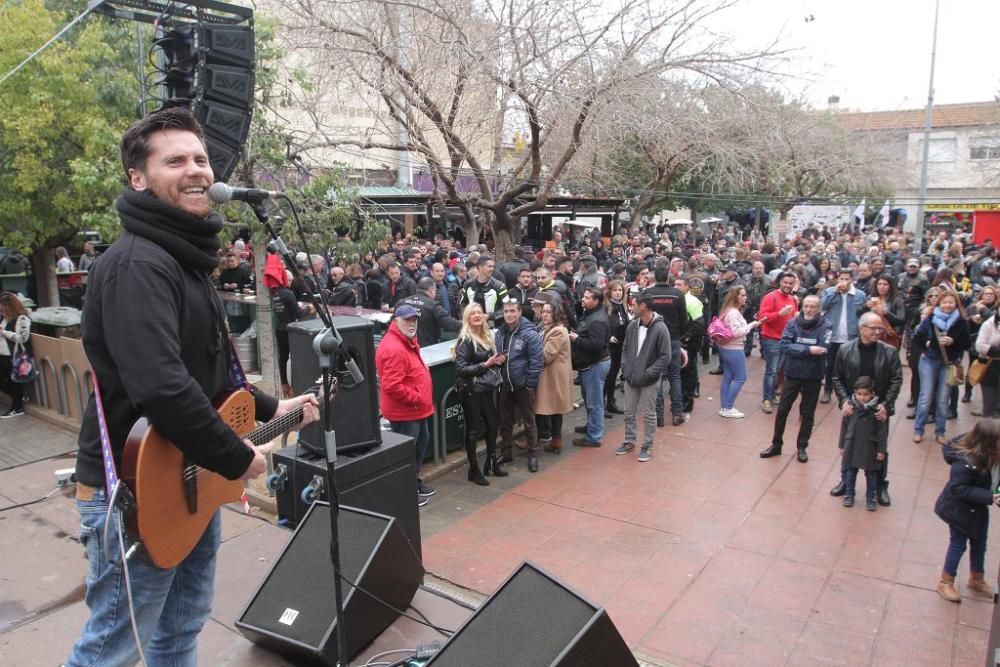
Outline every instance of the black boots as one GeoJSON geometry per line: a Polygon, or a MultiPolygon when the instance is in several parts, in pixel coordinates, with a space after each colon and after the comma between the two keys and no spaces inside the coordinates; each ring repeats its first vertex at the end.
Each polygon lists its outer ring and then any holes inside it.
{"type": "Polygon", "coordinates": [[[607,396],[606,400],[605,409],[605,413],[618,414],[624,414],[623,410],[618,407],[612,393],[612,395],[607,396]]]}
{"type": "Polygon", "coordinates": [[[492,475],[498,477],[505,477],[509,475],[507,471],[503,469],[501,457],[495,455],[488,455],[484,463],[483,472],[486,476],[492,475]]]}
{"type": "MultiPolygon", "coordinates": [[[[476,453],[476,446],[475,442],[471,443],[467,442],[465,447],[468,461],[468,481],[481,486],[489,486],[489,481],[485,478],[480,470],[476,453]]],[[[484,467],[490,463],[488,457],[484,467]]]]}

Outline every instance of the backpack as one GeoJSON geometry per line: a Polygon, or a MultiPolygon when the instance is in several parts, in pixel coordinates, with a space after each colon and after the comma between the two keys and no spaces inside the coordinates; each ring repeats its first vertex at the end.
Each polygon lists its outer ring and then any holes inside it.
{"type": "Polygon", "coordinates": [[[729,343],[735,337],[731,329],[727,323],[715,315],[711,321],[706,332],[713,344],[718,345],[729,343]]]}

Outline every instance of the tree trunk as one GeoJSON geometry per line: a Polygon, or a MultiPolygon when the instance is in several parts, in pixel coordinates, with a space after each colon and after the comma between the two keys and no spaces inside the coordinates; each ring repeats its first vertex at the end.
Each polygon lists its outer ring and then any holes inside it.
{"type": "Polygon", "coordinates": [[[492,230],[495,243],[495,259],[497,266],[512,259],[514,255],[514,229],[519,220],[513,218],[505,211],[498,213],[494,212],[493,217],[493,225],[492,230]]]}
{"type": "Polygon", "coordinates": [[[32,268],[36,285],[36,291],[39,307],[46,307],[59,306],[59,299],[58,286],[56,278],[53,252],[51,248],[43,247],[32,251],[31,256],[32,268]]]}
{"type": "Polygon", "coordinates": [[[479,243],[480,233],[479,227],[475,221],[469,221],[463,217],[458,223],[465,235],[466,239],[466,247],[479,243]]]}
{"type": "Polygon", "coordinates": [[[264,243],[256,242],[252,245],[255,259],[256,311],[257,331],[261,373],[263,377],[263,390],[273,396],[281,396],[280,389],[280,377],[277,359],[277,351],[273,323],[273,312],[271,306],[270,291],[266,288],[263,278],[267,255],[264,243]]]}

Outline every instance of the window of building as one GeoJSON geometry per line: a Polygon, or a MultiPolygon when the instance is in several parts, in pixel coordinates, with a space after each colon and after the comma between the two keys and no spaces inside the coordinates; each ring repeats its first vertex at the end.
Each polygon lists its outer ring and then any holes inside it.
{"type": "Polygon", "coordinates": [[[1000,137],[981,137],[970,139],[970,159],[975,160],[995,160],[1000,159],[1000,137]]]}
{"type": "MultiPolygon", "coordinates": [[[[957,139],[953,138],[933,138],[929,140],[928,162],[955,162],[957,154],[957,139]]],[[[918,161],[922,158],[923,152],[923,139],[918,143],[918,161]]]]}

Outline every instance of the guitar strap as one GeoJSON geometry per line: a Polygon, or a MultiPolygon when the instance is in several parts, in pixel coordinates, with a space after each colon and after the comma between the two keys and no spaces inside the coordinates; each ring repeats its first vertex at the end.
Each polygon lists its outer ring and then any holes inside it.
{"type": "MultiPolygon", "coordinates": [[[[101,446],[107,493],[109,499],[115,498],[119,480],[114,460],[98,379],[95,371],[91,367],[91,375],[94,386],[94,390],[101,446]]],[[[253,394],[254,390],[247,379],[230,337],[229,339],[229,354],[230,358],[229,369],[230,381],[232,386],[241,388],[253,394]]],[[[241,499],[246,513],[250,513],[250,507],[245,492],[241,499]]]]}
{"type": "Polygon", "coordinates": [[[91,374],[93,382],[99,429],[99,433],[108,497],[111,498],[119,481],[111,447],[99,383],[96,373],[91,367],[91,374]]]}

